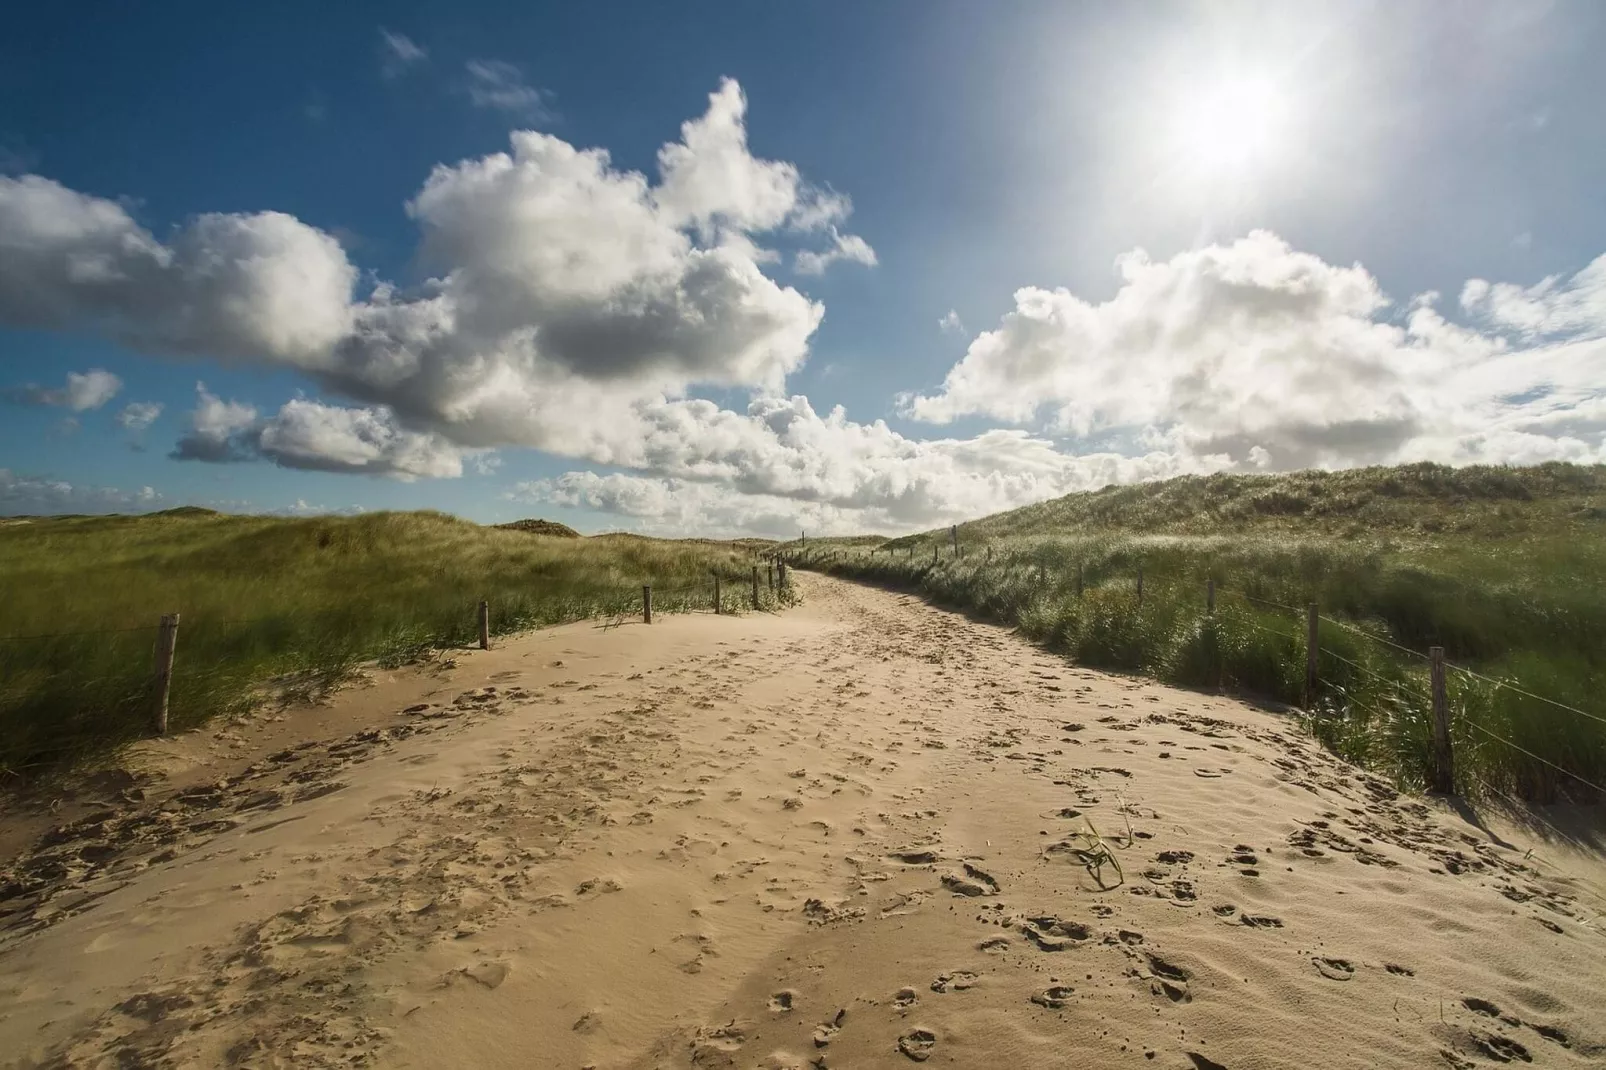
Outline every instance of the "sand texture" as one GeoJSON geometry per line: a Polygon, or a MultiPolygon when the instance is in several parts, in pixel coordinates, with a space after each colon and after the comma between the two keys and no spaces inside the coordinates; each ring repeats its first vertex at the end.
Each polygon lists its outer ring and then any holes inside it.
{"type": "Polygon", "coordinates": [[[0,868],[0,1064],[78,1067],[759,1067],[1164,1068],[1606,1066],[1606,923],[1598,857],[1523,829],[1474,823],[1441,803],[1403,796],[1321,751],[1286,717],[1242,702],[1075,668],[1007,633],[893,593],[801,574],[807,604],[781,615],[664,617],[652,626],[565,626],[456,656],[455,663],[383,673],[326,706],[141,748],[163,775],[108,788],[105,805],[69,807],[0,868]]]}

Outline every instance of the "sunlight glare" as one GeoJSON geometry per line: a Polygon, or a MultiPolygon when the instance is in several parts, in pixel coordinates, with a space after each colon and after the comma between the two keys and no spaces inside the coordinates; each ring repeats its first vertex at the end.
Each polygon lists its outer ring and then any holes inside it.
{"type": "Polygon", "coordinates": [[[1286,134],[1283,94],[1269,78],[1242,75],[1227,78],[1179,100],[1174,116],[1173,140],[1181,169],[1197,179],[1232,180],[1248,178],[1271,162],[1286,134]]]}

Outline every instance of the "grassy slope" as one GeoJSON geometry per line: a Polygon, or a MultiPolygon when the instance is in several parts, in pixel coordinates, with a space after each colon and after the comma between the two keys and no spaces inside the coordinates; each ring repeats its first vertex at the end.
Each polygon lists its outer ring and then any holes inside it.
{"type": "Polygon", "coordinates": [[[707,581],[715,568],[736,584],[750,575],[752,547],[710,542],[685,543],[621,536],[589,540],[483,527],[437,513],[382,513],[352,518],[276,519],[184,510],[150,516],[46,518],[0,525],[0,737],[0,770],[48,765],[143,734],[149,721],[152,651],[159,615],[176,611],[182,614],[169,721],[179,728],[241,705],[264,680],[293,672],[311,687],[368,658],[402,659],[430,646],[468,643],[476,633],[476,602],[489,599],[493,633],[639,609],[641,585],[655,585],[655,610],[671,612],[708,604],[708,590],[675,590],[707,581]]]}
{"type": "MultiPolygon", "coordinates": [[[[1153,674],[1181,684],[1238,686],[1294,703],[1304,700],[1303,615],[1258,604],[1245,595],[1298,608],[1313,600],[1338,623],[1322,625],[1320,715],[1311,726],[1342,754],[1387,771],[1408,787],[1423,784],[1428,765],[1427,683],[1421,662],[1345,628],[1345,624],[1418,651],[1443,644],[1451,661],[1606,717],[1606,589],[1606,468],[1551,464],[1532,468],[1447,468],[1429,465],[1263,476],[1191,477],[1072,495],[960,526],[964,558],[953,560],[946,530],[887,541],[876,551],[816,544],[831,571],[918,588],[940,600],[1017,624],[1030,636],[1089,664],[1153,674]],[[1218,583],[1220,612],[1211,620],[1203,613],[1206,577],[1218,583]],[[1134,578],[1142,565],[1145,599],[1138,605],[1134,578]],[[1078,566],[1086,589],[1075,593],[1078,566]]],[[[1450,674],[1460,783],[1468,792],[1492,788],[1540,798],[1589,793],[1580,782],[1491,738],[1489,731],[1598,784],[1606,783],[1606,726],[1459,673],[1450,674]]]]}

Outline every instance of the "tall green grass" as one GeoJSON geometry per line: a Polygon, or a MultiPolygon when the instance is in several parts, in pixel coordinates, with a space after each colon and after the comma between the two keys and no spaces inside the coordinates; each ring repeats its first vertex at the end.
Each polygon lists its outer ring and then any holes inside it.
{"type": "MultiPolygon", "coordinates": [[[[1318,699],[1304,720],[1314,734],[1344,758],[1383,772],[1405,789],[1423,788],[1431,773],[1431,706],[1426,662],[1401,651],[1443,645],[1451,661],[1491,678],[1605,717],[1606,592],[1578,577],[1606,575],[1606,542],[1562,536],[1467,542],[1254,534],[1231,535],[1023,534],[986,538],[987,522],[961,529],[964,557],[955,558],[942,532],[872,548],[815,543],[805,563],[826,572],[918,591],[934,601],[1018,627],[1025,636],[1084,665],[1142,674],[1187,687],[1234,690],[1292,705],[1305,703],[1306,604],[1314,600],[1321,610],[1318,699]],[[1217,612],[1206,614],[1206,579],[1217,583],[1217,612]],[[1145,579],[1140,603],[1135,582],[1140,565],[1145,579]]],[[[1448,676],[1458,788],[1469,795],[1491,790],[1544,801],[1592,796],[1584,781],[1606,785],[1606,725],[1519,694],[1509,687],[1453,669],[1448,676]]]]}
{"type": "MultiPolygon", "coordinates": [[[[33,519],[1,525],[0,529],[0,771],[21,775],[55,767],[149,733],[153,700],[153,651],[159,617],[171,611],[181,615],[170,701],[170,728],[181,729],[259,701],[267,685],[280,692],[317,691],[369,658],[395,665],[429,651],[477,642],[477,602],[489,600],[491,632],[501,634],[571,620],[640,614],[642,585],[653,584],[655,614],[708,608],[710,575],[717,570],[729,586],[727,607],[747,608],[754,546],[657,540],[622,535],[576,539],[483,527],[438,513],[383,513],[351,518],[284,519],[228,516],[186,509],[166,516],[33,519]]],[[[767,607],[776,604],[765,583],[760,590],[767,607]]]]}

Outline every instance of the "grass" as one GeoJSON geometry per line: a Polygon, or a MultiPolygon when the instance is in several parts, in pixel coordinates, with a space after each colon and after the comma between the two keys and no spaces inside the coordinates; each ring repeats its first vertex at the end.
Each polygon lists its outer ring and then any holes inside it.
{"type": "Polygon", "coordinates": [[[1521,694],[1514,687],[1606,718],[1606,588],[1606,468],[1549,464],[1533,468],[1449,468],[1427,465],[1279,476],[1193,477],[1074,495],[959,526],[963,557],[954,557],[949,529],[886,541],[872,548],[811,539],[811,567],[919,591],[933,600],[1016,626],[1029,638],[1086,665],[1148,675],[1184,686],[1234,689],[1291,704],[1305,704],[1306,603],[1320,605],[1319,686],[1305,723],[1330,749],[1413,790],[1430,782],[1432,718],[1427,665],[1416,653],[1440,644],[1457,667],[1447,674],[1458,791],[1473,795],[1493,791],[1541,801],[1591,798],[1606,781],[1606,723],[1521,694]],[[1218,585],[1217,612],[1205,613],[1206,582],[1218,585]],[[1140,603],[1135,584],[1140,566],[1145,580],[1140,603]]]}
{"type": "MultiPolygon", "coordinates": [[[[667,541],[618,535],[587,539],[484,527],[437,513],[382,513],[352,518],[286,519],[234,516],[187,509],[140,517],[65,517],[6,522],[0,529],[0,757],[0,772],[25,775],[55,768],[148,734],[153,703],[152,664],[157,622],[163,613],[181,613],[170,702],[170,729],[182,729],[260,701],[265,691],[316,693],[367,659],[395,665],[435,650],[477,643],[477,601],[489,600],[491,632],[501,634],[572,620],[640,614],[642,585],[653,584],[655,614],[708,608],[710,575],[717,570],[728,584],[727,604],[746,608],[754,544],[667,541]]],[[[766,605],[775,605],[766,583],[761,592],[766,605]]]]}

